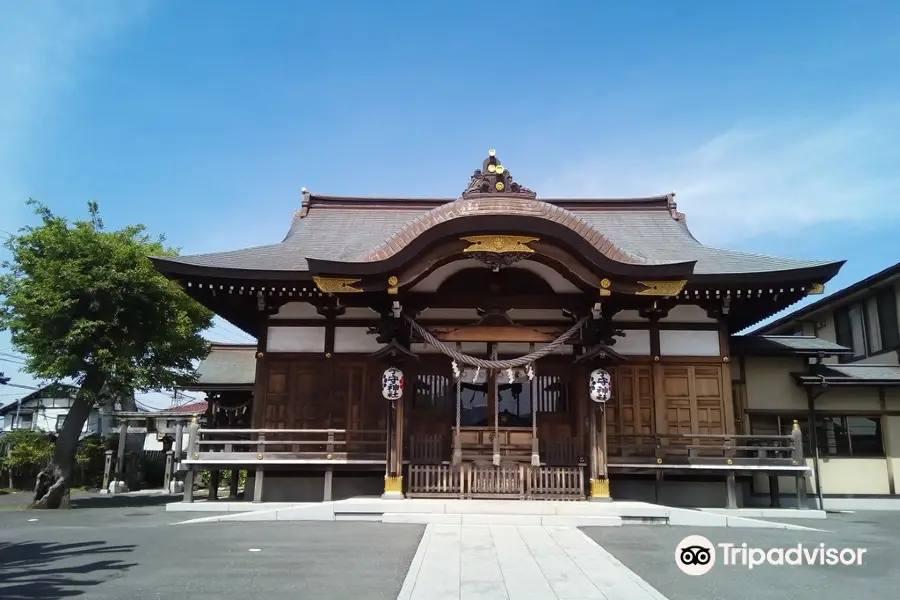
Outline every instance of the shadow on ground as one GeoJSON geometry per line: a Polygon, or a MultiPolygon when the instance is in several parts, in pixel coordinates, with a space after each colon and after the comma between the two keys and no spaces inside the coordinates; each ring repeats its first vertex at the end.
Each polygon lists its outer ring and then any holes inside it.
{"type": "MultiPolygon", "coordinates": [[[[77,492],[72,495],[69,507],[72,509],[101,508],[148,507],[161,506],[173,502],[180,502],[184,495],[105,495],[98,493],[91,493],[77,492]]],[[[30,509],[32,494],[28,492],[0,496],[0,510],[17,510],[30,509]]]]}
{"type": "Polygon", "coordinates": [[[74,597],[88,593],[87,588],[98,585],[111,577],[119,576],[137,564],[125,562],[117,557],[132,552],[135,546],[131,545],[111,546],[99,541],[66,544],[34,542],[10,543],[0,542],[0,597],[4,600],[30,600],[34,599],[51,600],[74,597]]]}
{"type": "Polygon", "coordinates": [[[147,507],[160,506],[174,502],[178,502],[182,500],[182,495],[137,496],[119,495],[114,496],[97,494],[88,496],[73,497],[70,502],[70,508],[74,509],[85,508],[100,508],[147,507]]]}

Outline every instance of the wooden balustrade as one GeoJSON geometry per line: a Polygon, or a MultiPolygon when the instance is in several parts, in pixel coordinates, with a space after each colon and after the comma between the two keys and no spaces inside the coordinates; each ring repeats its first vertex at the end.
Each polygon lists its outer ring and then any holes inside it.
{"type": "Polygon", "coordinates": [[[191,438],[186,464],[201,464],[205,463],[230,464],[269,462],[282,462],[286,464],[304,464],[345,462],[350,463],[384,463],[386,454],[386,433],[381,430],[309,429],[215,429],[199,428],[191,438]]]}
{"type": "Polygon", "coordinates": [[[583,500],[586,496],[584,467],[557,467],[521,465],[508,465],[498,466],[470,463],[456,465],[442,464],[438,465],[410,464],[408,470],[408,498],[508,499],[557,500],[583,500]]]}
{"type": "Polygon", "coordinates": [[[804,467],[802,435],[798,429],[787,435],[736,435],[714,434],[608,434],[608,465],[674,465],[697,466],[706,465],[757,468],[785,466],[804,467]]]}

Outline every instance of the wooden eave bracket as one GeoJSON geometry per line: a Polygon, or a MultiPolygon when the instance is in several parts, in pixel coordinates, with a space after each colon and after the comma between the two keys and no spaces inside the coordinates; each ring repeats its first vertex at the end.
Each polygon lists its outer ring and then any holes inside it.
{"type": "Polygon", "coordinates": [[[586,351],[574,359],[573,363],[578,364],[588,363],[594,360],[607,359],[611,359],[620,362],[624,362],[628,359],[616,352],[608,346],[604,344],[599,344],[584,350],[586,351]]]}
{"type": "Polygon", "coordinates": [[[418,361],[420,357],[404,347],[395,340],[392,340],[391,342],[385,345],[380,349],[370,355],[370,357],[379,359],[386,358],[392,358],[409,359],[418,361]]]}

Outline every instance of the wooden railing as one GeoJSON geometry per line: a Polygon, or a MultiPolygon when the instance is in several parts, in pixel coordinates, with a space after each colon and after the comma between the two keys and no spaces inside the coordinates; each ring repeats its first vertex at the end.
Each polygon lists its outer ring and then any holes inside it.
{"type": "MultiPolygon", "coordinates": [[[[411,464],[433,465],[450,462],[452,455],[452,437],[439,434],[428,433],[410,435],[404,451],[404,459],[411,464]]],[[[540,459],[543,466],[577,466],[587,463],[580,439],[540,440],[540,459]]],[[[501,446],[501,460],[506,464],[531,463],[531,439],[529,434],[527,441],[510,451],[510,448],[501,446]]],[[[479,451],[472,451],[472,447],[462,446],[463,460],[467,462],[482,462],[491,460],[492,447],[487,444],[479,451]]]]}
{"type": "Polygon", "coordinates": [[[409,464],[407,496],[413,498],[450,498],[473,499],[483,498],[500,499],[568,500],[583,500],[585,496],[585,476],[583,467],[534,467],[529,465],[505,466],[482,465],[471,463],[464,463],[457,466],[445,464],[433,465],[409,464]]]}
{"type": "Polygon", "coordinates": [[[609,465],[682,465],[691,466],[714,465],[753,468],[761,468],[777,466],[805,466],[801,432],[795,429],[790,435],[667,434],[663,435],[633,434],[609,434],[607,444],[609,465]]]}
{"type": "Polygon", "coordinates": [[[258,463],[262,461],[274,462],[281,461],[294,464],[329,462],[368,463],[384,463],[386,455],[386,433],[382,430],[307,429],[220,429],[192,428],[189,432],[189,446],[185,463],[258,463]]]}

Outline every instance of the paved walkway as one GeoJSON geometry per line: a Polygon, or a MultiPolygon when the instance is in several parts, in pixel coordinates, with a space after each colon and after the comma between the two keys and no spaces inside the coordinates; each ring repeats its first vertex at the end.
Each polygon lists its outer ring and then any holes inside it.
{"type": "Polygon", "coordinates": [[[492,525],[488,526],[428,525],[397,600],[667,600],[661,594],[576,528],[564,527],[492,525]]]}

